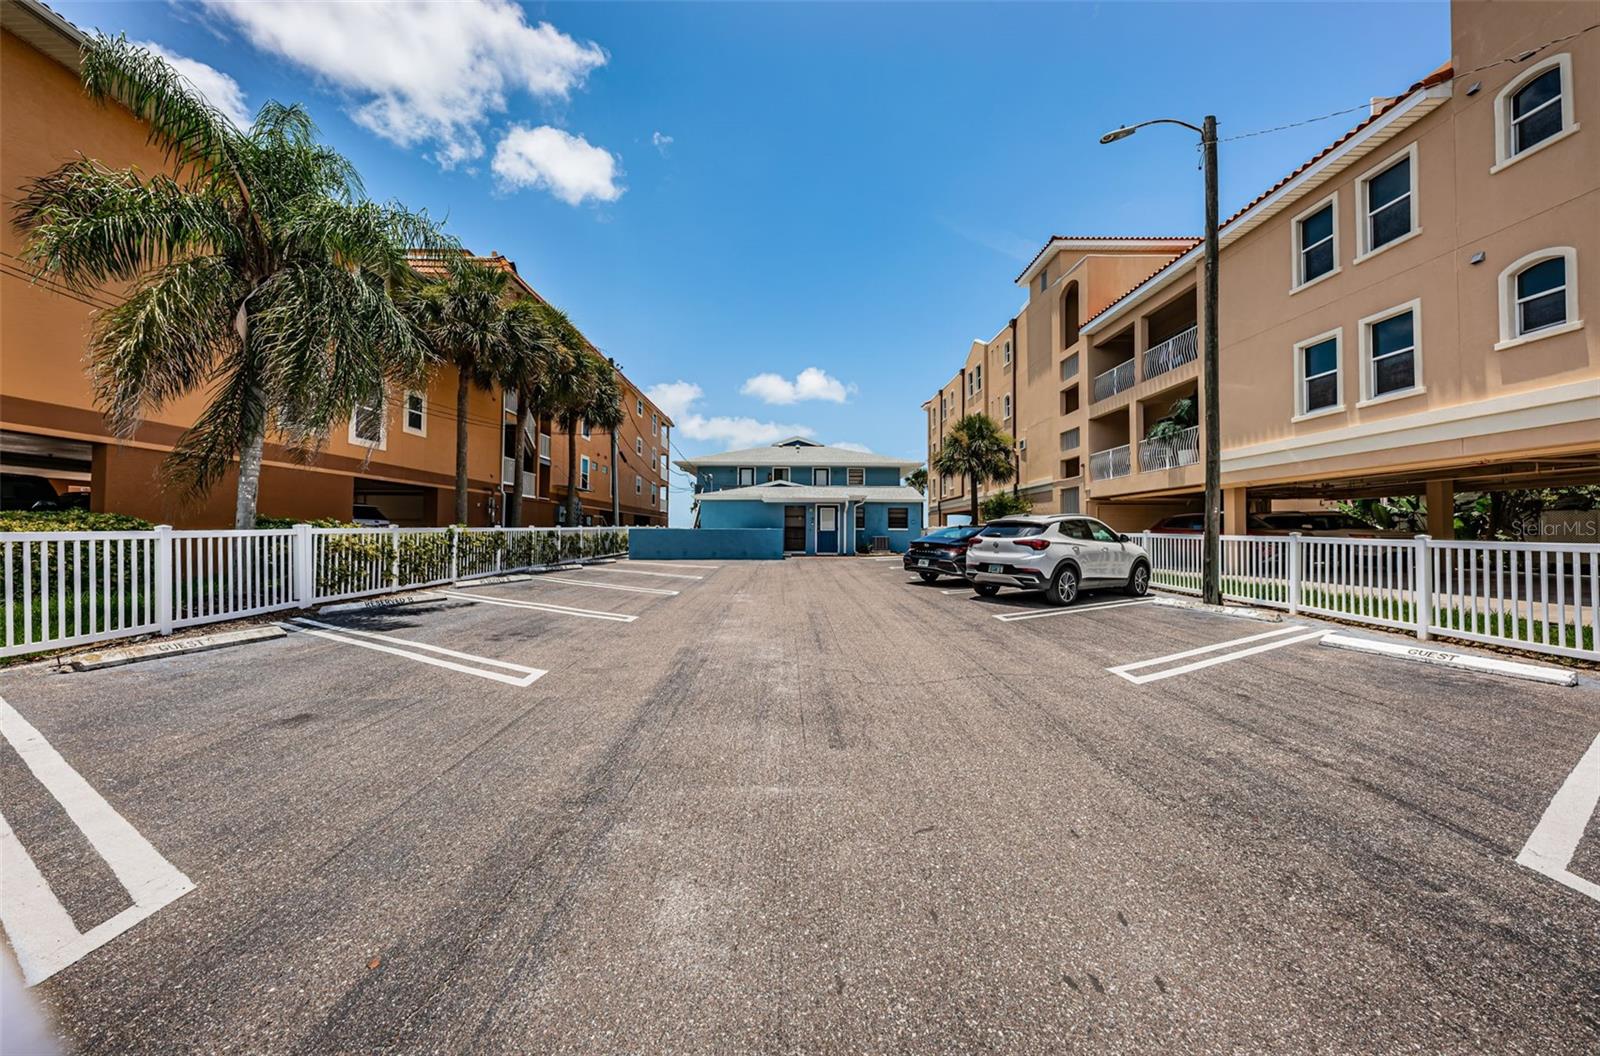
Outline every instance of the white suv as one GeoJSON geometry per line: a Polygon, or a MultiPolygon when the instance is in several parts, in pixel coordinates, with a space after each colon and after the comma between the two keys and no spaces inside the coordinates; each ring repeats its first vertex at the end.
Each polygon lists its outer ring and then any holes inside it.
{"type": "Polygon", "coordinates": [[[1071,604],[1081,588],[1120,586],[1137,597],[1149,592],[1150,561],[1144,548],[1095,519],[1077,515],[1009,517],[990,522],[973,541],[966,555],[966,577],[980,596],[994,596],[1002,586],[1042,592],[1048,601],[1060,605],[1071,604]]]}

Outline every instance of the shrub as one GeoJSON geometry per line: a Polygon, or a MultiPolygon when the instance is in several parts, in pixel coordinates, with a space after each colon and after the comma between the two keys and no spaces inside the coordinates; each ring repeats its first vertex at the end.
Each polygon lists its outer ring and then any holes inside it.
{"type": "Polygon", "coordinates": [[[1031,513],[1031,502],[1022,496],[1003,491],[982,502],[980,510],[983,521],[990,521],[1009,516],[1031,513]]]}
{"type": "Polygon", "coordinates": [[[146,531],[154,527],[152,523],[139,518],[118,514],[93,512],[85,510],[71,509],[54,511],[12,511],[0,512],[0,532],[91,532],[146,531]]]}

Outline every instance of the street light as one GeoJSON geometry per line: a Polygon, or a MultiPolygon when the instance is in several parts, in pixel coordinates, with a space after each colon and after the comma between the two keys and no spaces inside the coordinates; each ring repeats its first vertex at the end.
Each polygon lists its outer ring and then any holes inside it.
{"type": "Polygon", "coordinates": [[[1141,128],[1158,124],[1178,124],[1198,134],[1203,148],[1205,193],[1205,282],[1204,309],[1205,325],[1202,372],[1202,423],[1205,441],[1205,508],[1202,569],[1202,594],[1206,604],[1221,605],[1220,574],[1220,454],[1217,305],[1218,299],[1218,194],[1216,117],[1207,114],[1200,127],[1177,119],[1156,119],[1118,128],[1100,137],[1099,142],[1104,145],[1129,137],[1141,128]]]}

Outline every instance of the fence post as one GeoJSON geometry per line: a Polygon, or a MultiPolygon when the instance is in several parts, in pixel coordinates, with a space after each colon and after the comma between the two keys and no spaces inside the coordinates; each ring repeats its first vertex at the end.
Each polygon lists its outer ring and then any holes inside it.
{"type": "Polygon", "coordinates": [[[1414,551],[1415,619],[1417,639],[1424,641],[1429,641],[1432,610],[1432,592],[1430,550],[1431,537],[1425,533],[1415,536],[1414,551]]]}
{"type": "Polygon", "coordinates": [[[315,578],[314,541],[311,525],[304,523],[297,523],[294,527],[295,534],[292,552],[293,556],[295,600],[298,608],[306,609],[311,607],[315,598],[315,578]]]}
{"type": "Polygon", "coordinates": [[[1298,615],[1302,599],[1301,592],[1302,538],[1300,532],[1291,532],[1289,536],[1288,585],[1288,611],[1290,615],[1298,615]]]}
{"type": "Polygon", "coordinates": [[[450,554],[449,577],[452,582],[458,581],[458,560],[459,556],[458,552],[459,530],[456,526],[451,526],[449,530],[450,546],[450,554]]]}
{"type": "Polygon", "coordinates": [[[389,529],[389,538],[391,549],[389,561],[388,576],[391,588],[400,589],[399,570],[399,552],[400,530],[398,525],[390,524],[389,529]]]}
{"type": "Polygon", "coordinates": [[[170,635],[173,631],[173,545],[171,525],[158,525],[155,529],[154,575],[155,579],[155,614],[161,635],[170,635]]]}

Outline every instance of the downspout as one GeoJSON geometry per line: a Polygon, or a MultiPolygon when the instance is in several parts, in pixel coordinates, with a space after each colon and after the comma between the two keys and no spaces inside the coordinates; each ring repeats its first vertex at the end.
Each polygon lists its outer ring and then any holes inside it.
{"type": "MultiPolygon", "coordinates": [[[[1020,348],[1017,338],[1017,319],[1013,316],[1009,322],[1012,376],[1011,388],[1013,436],[1016,441],[1016,426],[1020,421],[1020,410],[1017,398],[1017,376],[1020,365],[1020,348]]],[[[1013,483],[1013,497],[1018,495],[1022,468],[1020,462],[1020,448],[1014,445],[1015,473],[1013,483]]]]}
{"type": "MultiPolygon", "coordinates": [[[[618,443],[617,430],[614,425],[610,430],[610,468],[613,527],[620,526],[620,501],[618,459],[618,443]]],[[[608,362],[615,373],[617,370],[614,358],[608,357],[608,362]]]]}

